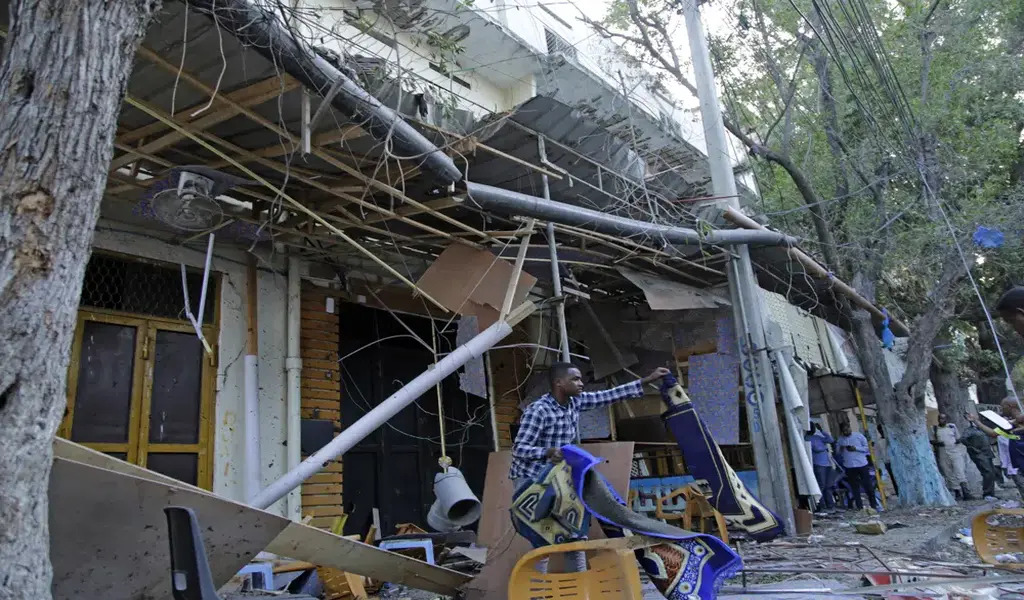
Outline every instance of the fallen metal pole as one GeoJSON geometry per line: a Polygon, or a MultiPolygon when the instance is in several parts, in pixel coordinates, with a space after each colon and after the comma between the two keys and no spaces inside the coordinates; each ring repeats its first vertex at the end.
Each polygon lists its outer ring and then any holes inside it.
{"type": "Polygon", "coordinates": [[[464,185],[468,198],[460,196],[459,201],[465,204],[482,210],[535,218],[546,221],[587,228],[597,232],[625,237],[644,237],[676,244],[697,245],[703,244],[720,245],[753,244],[790,246],[795,243],[794,238],[778,232],[737,229],[711,229],[704,234],[692,229],[641,221],[600,212],[565,203],[548,200],[492,186],[465,181],[464,185]]]}
{"type": "Polygon", "coordinates": [[[331,105],[365,128],[377,140],[388,140],[394,144],[395,153],[403,157],[421,161],[423,167],[432,173],[440,184],[449,185],[462,179],[462,174],[452,159],[415,129],[397,112],[383,104],[306,44],[300,44],[297,36],[289,32],[276,17],[248,0],[182,0],[188,5],[212,16],[215,23],[230,33],[242,43],[262,55],[280,70],[288,73],[314,93],[326,98],[333,94],[331,105]]]}
{"type": "Polygon", "coordinates": [[[472,359],[480,356],[512,332],[512,327],[535,310],[533,303],[526,302],[510,313],[507,319],[498,321],[439,361],[428,370],[403,386],[400,390],[383,401],[360,419],[350,425],[329,443],[253,497],[248,504],[258,508],[265,509],[300,485],[307,479],[323,469],[325,464],[343,454],[364,439],[410,404],[426,393],[439,382],[472,359]]]}
{"type": "MultiPolygon", "coordinates": [[[[802,265],[812,276],[829,281],[831,287],[848,297],[854,305],[867,311],[878,319],[885,319],[884,313],[850,286],[836,277],[814,259],[798,248],[791,247],[787,250],[791,257],[802,265]]],[[[723,215],[726,219],[739,226],[749,230],[759,230],[768,231],[765,227],[753,219],[733,208],[727,208],[723,215]]],[[[909,335],[909,328],[897,319],[890,316],[891,330],[898,335],[909,335]]]]}

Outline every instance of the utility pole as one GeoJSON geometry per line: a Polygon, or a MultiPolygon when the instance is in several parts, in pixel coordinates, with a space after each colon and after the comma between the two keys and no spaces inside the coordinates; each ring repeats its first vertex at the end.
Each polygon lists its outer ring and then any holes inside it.
{"type": "MultiPolygon", "coordinates": [[[[771,362],[766,344],[762,306],[747,244],[733,246],[733,254],[727,265],[735,327],[739,344],[741,372],[745,396],[745,405],[757,469],[760,499],[781,518],[790,534],[794,533],[793,505],[775,401],[776,393],[771,362]]],[[[682,4],[705,135],[714,196],[721,198],[717,203],[739,210],[740,206],[735,178],[708,49],[697,0],[683,0],[682,4]]]]}

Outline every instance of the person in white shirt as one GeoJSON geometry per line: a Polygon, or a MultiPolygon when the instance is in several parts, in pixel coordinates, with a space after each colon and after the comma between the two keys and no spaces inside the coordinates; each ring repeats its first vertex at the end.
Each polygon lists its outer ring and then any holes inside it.
{"type": "Polygon", "coordinates": [[[873,479],[868,462],[869,448],[867,440],[864,435],[859,432],[852,432],[849,423],[843,423],[840,430],[841,436],[835,441],[839,453],[841,464],[845,471],[851,489],[853,502],[857,509],[863,509],[863,503],[860,495],[862,490],[867,497],[871,508],[878,509],[878,504],[874,492],[873,479]]]}
{"type": "Polygon", "coordinates": [[[939,413],[938,418],[938,425],[932,429],[932,443],[935,448],[939,467],[944,477],[948,489],[954,494],[957,499],[970,500],[972,499],[967,486],[966,473],[966,451],[963,445],[959,443],[959,432],[955,424],[949,422],[946,413],[939,413]]]}

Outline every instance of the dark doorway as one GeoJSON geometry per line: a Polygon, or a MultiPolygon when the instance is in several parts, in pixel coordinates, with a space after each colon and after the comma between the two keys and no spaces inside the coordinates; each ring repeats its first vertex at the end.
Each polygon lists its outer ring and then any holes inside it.
{"type": "MultiPolygon", "coordinates": [[[[437,461],[441,454],[436,394],[431,390],[343,456],[343,499],[348,517],[344,534],[364,534],[372,522],[372,508],[379,509],[382,535],[392,534],[397,524],[409,522],[427,529],[426,515],[434,499],[432,488],[434,475],[439,472],[437,461]]],[[[341,303],[339,307],[342,386],[342,426],[352,423],[411,380],[426,370],[433,361],[433,355],[387,312],[355,304],[341,303]]],[[[477,495],[482,496],[487,457],[493,446],[489,404],[486,399],[467,394],[459,389],[457,373],[443,380],[442,393],[444,406],[447,452],[477,495]]],[[[428,319],[400,314],[404,323],[429,344],[431,339],[431,325],[428,319]]],[[[439,351],[445,353],[454,347],[455,323],[438,338],[439,351]]]]}

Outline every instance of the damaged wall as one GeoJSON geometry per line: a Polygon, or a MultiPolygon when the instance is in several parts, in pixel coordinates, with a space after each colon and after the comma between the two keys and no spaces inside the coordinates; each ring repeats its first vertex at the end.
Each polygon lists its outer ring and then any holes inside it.
{"type": "MultiPolygon", "coordinates": [[[[221,274],[217,368],[213,445],[213,493],[235,500],[242,500],[243,483],[242,477],[244,449],[243,414],[243,359],[246,333],[245,316],[246,269],[244,253],[230,248],[216,247],[212,270],[221,274]]],[[[259,290],[258,303],[259,325],[261,474],[264,485],[285,473],[285,432],[286,428],[284,363],[286,348],[285,314],[287,278],[262,269],[258,276],[259,290]]],[[[203,269],[204,253],[159,240],[147,230],[101,219],[96,231],[93,248],[133,257],[203,269]]],[[[274,513],[283,514],[283,500],[270,508],[274,513]]],[[[181,289],[168,290],[169,294],[181,294],[181,289]]]]}

